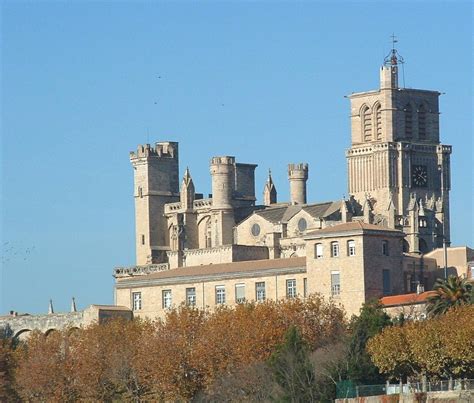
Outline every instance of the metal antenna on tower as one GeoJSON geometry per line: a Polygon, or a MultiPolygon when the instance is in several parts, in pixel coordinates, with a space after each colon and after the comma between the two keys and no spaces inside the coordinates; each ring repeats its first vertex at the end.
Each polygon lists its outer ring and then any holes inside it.
{"type": "Polygon", "coordinates": [[[403,86],[405,89],[405,80],[404,63],[405,63],[404,59],[400,54],[396,48],[394,44],[398,43],[398,40],[394,33],[392,33],[391,38],[392,47],[390,52],[384,59],[384,65],[388,67],[390,66],[394,67],[399,65],[399,63],[402,67],[402,70],[403,86]]]}

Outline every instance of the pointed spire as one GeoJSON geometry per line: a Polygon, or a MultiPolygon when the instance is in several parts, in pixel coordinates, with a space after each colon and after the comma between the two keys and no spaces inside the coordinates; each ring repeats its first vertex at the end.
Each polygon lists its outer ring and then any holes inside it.
{"type": "Polygon", "coordinates": [[[187,167],[184,174],[181,187],[180,194],[181,207],[186,210],[193,209],[193,204],[195,197],[195,189],[193,181],[188,167],[187,167]]]}
{"type": "Polygon", "coordinates": [[[343,196],[343,198],[341,202],[341,209],[340,207],[341,215],[341,220],[344,224],[345,223],[351,220],[352,215],[350,213],[347,207],[347,203],[345,199],[345,196],[343,196]]]}
{"type": "Polygon", "coordinates": [[[48,314],[53,314],[54,312],[52,299],[49,300],[48,314]]]}
{"type": "Polygon", "coordinates": [[[271,170],[269,169],[268,177],[264,188],[263,197],[264,201],[264,205],[268,206],[277,202],[277,193],[276,188],[273,182],[271,174],[271,170]]]}
{"type": "Polygon", "coordinates": [[[76,304],[75,299],[76,298],[72,297],[71,306],[71,312],[77,312],[76,304]]]}
{"type": "Polygon", "coordinates": [[[372,204],[369,198],[369,195],[366,194],[366,199],[364,204],[363,209],[364,222],[369,223],[369,224],[372,223],[372,204]]]}
{"type": "Polygon", "coordinates": [[[427,215],[425,213],[424,204],[422,199],[420,199],[419,202],[419,216],[423,216],[427,215]]]}

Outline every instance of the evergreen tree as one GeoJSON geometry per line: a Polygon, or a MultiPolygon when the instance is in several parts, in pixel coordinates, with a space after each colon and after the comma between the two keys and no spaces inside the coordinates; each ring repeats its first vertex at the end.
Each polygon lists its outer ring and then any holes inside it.
{"type": "Polygon", "coordinates": [[[279,385],[280,389],[277,396],[275,396],[276,400],[280,402],[290,402],[295,403],[312,402],[316,401],[316,385],[314,368],[309,359],[309,349],[296,327],[292,326],[286,333],[284,343],[279,346],[269,360],[270,367],[272,370],[275,382],[279,385]]]}

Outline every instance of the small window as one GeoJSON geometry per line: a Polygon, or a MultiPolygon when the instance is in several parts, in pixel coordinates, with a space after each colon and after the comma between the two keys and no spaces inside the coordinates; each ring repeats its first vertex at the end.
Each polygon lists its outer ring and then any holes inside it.
{"type": "Polygon", "coordinates": [[[236,303],[244,303],[245,301],[245,284],[236,284],[235,289],[235,297],[236,303]]]}
{"type": "Polygon", "coordinates": [[[383,242],[382,240],[382,254],[386,256],[389,256],[389,248],[388,241],[384,240],[383,242]]]}
{"type": "Polygon", "coordinates": [[[216,294],[216,304],[225,304],[226,300],[226,297],[225,286],[216,286],[215,290],[216,294]]]}
{"type": "Polygon", "coordinates": [[[195,306],[196,304],[196,290],[193,286],[192,288],[186,288],[186,305],[191,306],[195,306]]]}
{"type": "Polygon", "coordinates": [[[300,220],[298,222],[298,229],[300,232],[304,232],[307,228],[307,222],[304,218],[300,218],[300,220]]]}
{"type": "Polygon", "coordinates": [[[137,311],[142,309],[142,299],[141,292],[133,292],[132,295],[133,307],[133,311],[137,311]]]}
{"type": "Polygon", "coordinates": [[[338,257],[339,255],[339,243],[336,241],[332,242],[331,243],[331,256],[334,257],[338,257]]]}
{"type": "Polygon", "coordinates": [[[315,257],[316,259],[324,257],[323,256],[323,245],[321,243],[317,243],[316,245],[315,243],[315,257]]]}
{"type": "Polygon", "coordinates": [[[162,293],[162,303],[163,309],[170,309],[172,305],[172,294],[171,290],[163,290],[162,293]]]}
{"type": "Polygon", "coordinates": [[[355,247],[355,242],[354,240],[350,240],[347,242],[348,252],[348,256],[355,256],[356,252],[355,247]]]}
{"type": "Polygon", "coordinates": [[[286,281],[287,298],[294,298],[297,296],[296,289],[296,279],[291,279],[286,281]]]}
{"type": "Polygon", "coordinates": [[[143,196],[143,191],[142,187],[138,187],[138,194],[141,199],[143,196]]]}
{"type": "Polygon", "coordinates": [[[390,270],[386,269],[383,269],[383,294],[386,295],[391,294],[391,285],[390,270]]]}
{"type": "Polygon", "coordinates": [[[261,230],[260,229],[260,225],[256,223],[254,223],[251,228],[251,234],[255,237],[259,236],[261,230]]]}
{"type": "Polygon", "coordinates": [[[303,294],[304,298],[306,298],[308,294],[307,285],[307,278],[303,278],[303,294]]]}
{"type": "Polygon", "coordinates": [[[338,271],[332,271],[331,274],[331,295],[334,296],[339,296],[340,294],[341,289],[340,280],[340,272],[338,271]]]}
{"type": "Polygon", "coordinates": [[[141,235],[141,244],[144,245],[145,245],[145,235],[141,235]]]}
{"type": "Polygon", "coordinates": [[[257,282],[255,286],[256,286],[256,301],[264,301],[266,298],[265,282],[257,282]]]}

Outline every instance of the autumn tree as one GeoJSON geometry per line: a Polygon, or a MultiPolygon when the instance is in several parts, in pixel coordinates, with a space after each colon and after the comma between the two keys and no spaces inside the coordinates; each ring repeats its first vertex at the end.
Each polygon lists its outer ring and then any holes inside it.
{"type": "Polygon", "coordinates": [[[474,343],[473,339],[474,331],[474,305],[465,305],[450,309],[446,314],[428,320],[417,322],[408,322],[403,325],[386,328],[381,334],[377,335],[370,340],[367,347],[373,361],[381,372],[391,377],[397,377],[403,374],[417,377],[426,376],[434,378],[463,377],[472,377],[474,373],[474,343]]]}

